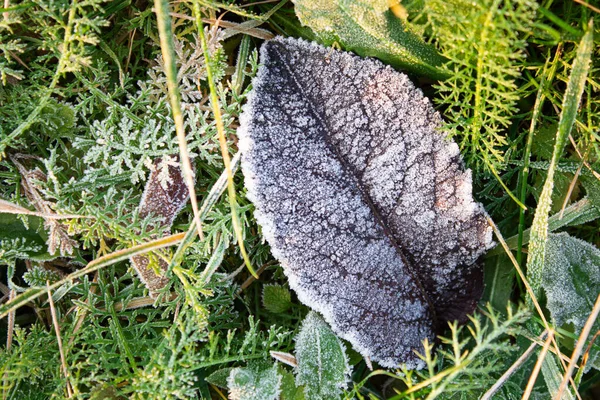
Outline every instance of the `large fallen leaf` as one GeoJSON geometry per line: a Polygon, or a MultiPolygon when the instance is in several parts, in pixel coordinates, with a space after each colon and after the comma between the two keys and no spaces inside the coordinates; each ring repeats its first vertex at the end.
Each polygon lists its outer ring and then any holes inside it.
{"type": "Polygon", "coordinates": [[[476,260],[493,243],[483,208],[471,198],[471,172],[464,170],[457,145],[447,140],[439,130],[441,120],[421,91],[415,88],[406,76],[380,63],[299,40],[277,38],[264,44],[261,50],[261,67],[254,82],[254,91],[243,113],[239,131],[243,170],[249,197],[256,206],[255,216],[300,300],[322,314],[338,335],[347,340],[361,353],[387,367],[397,367],[401,362],[412,368],[424,365],[413,350],[422,350],[422,339],[434,339],[435,330],[447,320],[464,320],[467,313],[472,312],[482,291],[482,271],[476,260]]]}

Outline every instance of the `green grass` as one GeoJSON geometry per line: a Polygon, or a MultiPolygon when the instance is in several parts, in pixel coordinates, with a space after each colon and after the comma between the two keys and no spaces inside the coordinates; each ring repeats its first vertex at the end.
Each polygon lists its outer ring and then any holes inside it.
{"type": "MultiPolygon", "coordinates": [[[[291,2],[167,1],[38,0],[5,2],[0,7],[0,198],[42,215],[0,213],[0,333],[0,376],[2,399],[82,398],[227,398],[229,372],[253,374],[256,384],[281,376],[282,399],[303,398],[288,365],[275,368],[270,350],[296,355],[296,338],[308,311],[289,290],[286,278],[263,239],[244,191],[236,138],[239,117],[258,67],[257,51],[265,36],[280,34],[314,39],[320,36],[297,22],[291,2]],[[167,237],[152,217],[142,218],[136,213],[149,173],[148,165],[154,158],[180,153],[188,183],[196,194],[176,219],[167,237]],[[149,252],[168,261],[169,284],[153,299],[130,265],[130,256],[149,252]],[[52,214],[69,215],[63,219],[49,218],[52,214]],[[244,22],[244,33],[234,28],[244,22]]],[[[414,0],[403,3],[409,19],[402,22],[425,50],[427,43],[447,61],[440,69],[444,81],[411,74],[413,80],[432,99],[473,174],[474,196],[481,201],[506,241],[512,260],[500,244],[485,257],[487,287],[478,313],[463,328],[452,324],[437,346],[426,344],[426,369],[419,371],[369,369],[369,362],[345,346],[353,372],[344,397],[365,399],[480,398],[496,383],[501,383],[495,399],[521,398],[544,342],[543,331],[551,328],[555,336],[533,390],[539,399],[555,396],[567,368],[582,398],[594,398],[600,379],[600,344],[586,346],[600,327],[591,321],[583,349],[574,347],[583,326],[555,323],[555,311],[547,306],[543,281],[547,239],[554,232],[563,232],[600,247],[600,70],[597,2],[517,1],[414,0]],[[573,350],[588,356],[586,368],[568,368],[573,350]],[[527,360],[516,361],[532,343],[539,343],[527,360]],[[509,377],[503,376],[516,362],[519,368],[509,377]]],[[[593,279],[576,275],[576,288],[584,291],[593,279]]],[[[568,292],[565,301],[575,301],[580,292],[568,292]]],[[[571,385],[563,398],[576,398],[571,385]]]]}

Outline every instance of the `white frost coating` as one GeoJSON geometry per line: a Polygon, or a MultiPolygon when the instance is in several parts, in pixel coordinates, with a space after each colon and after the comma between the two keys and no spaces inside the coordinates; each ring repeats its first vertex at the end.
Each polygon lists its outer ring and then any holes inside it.
{"type": "MultiPolygon", "coordinates": [[[[600,292],[600,250],[589,243],[570,236],[566,233],[550,234],[546,246],[546,259],[542,275],[542,283],[548,299],[548,308],[558,326],[570,323],[574,325],[577,330],[582,328],[587,320],[597,296],[600,292]]],[[[600,324],[600,320],[596,323],[600,324]]]]}
{"type": "Polygon", "coordinates": [[[456,144],[448,141],[438,132],[440,118],[423,95],[406,76],[376,61],[364,59],[300,40],[277,38],[266,43],[261,50],[261,67],[253,83],[254,89],[244,110],[239,131],[242,166],[249,198],[256,206],[255,216],[300,300],[322,314],[338,335],[347,340],[362,354],[387,367],[395,367],[402,363],[413,369],[424,366],[413,350],[422,351],[422,339],[433,341],[437,321],[464,319],[474,308],[482,290],[481,268],[474,262],[492,243],[483,208],[471,198],[471,172],[464,170],[456,144]]]}
{"type": "Polygon", "coordinates": [[[227,380],[227,384],[229,391],[229,400],[274,400],[279,399],[281,383],[281,375],[278,373],[276,364],[269,368],[265,368],[259,364],[252,364],[245,368],[235,368],[231,370],[227,380]]]}
{"type": "Polygon", "coordinates": [[[296,374],[296,384],[304,387],[305,399],[323,400],[338,399],[347,385],[351,372],[343,343],[338,339],[324,320],[316,312],[310,312],[303,321],[301,329],[296,339],[296,354],[297,366],[295,370],[296,374]]]}

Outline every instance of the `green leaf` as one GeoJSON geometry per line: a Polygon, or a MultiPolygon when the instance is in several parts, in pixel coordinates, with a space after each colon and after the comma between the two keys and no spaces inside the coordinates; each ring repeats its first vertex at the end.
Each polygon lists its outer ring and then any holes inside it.
{"type": "Polygon", "coordinates": [[[295,381],[294,375],[281,367],[279,371],[282,377],[281,384],[281,391],[280,400],[305,400],[304,392],[304,388],[296,386],[295,381]]]}
{"type": "Polygon", "coordinates": [[[227,368],[223,368],[216,371],[212,373],[212,374],[205,378],[206,381],[215,386],[225,389],[227,389],[227,381],[231,373],[234,368],[229,367],[227,368]]]}
{"type": "MultiPolygon", "coordinates": [[[[548,300],[547,306],[558,327],[567,324],[573,324],[577,333],[582,329],[592,309],[600,290],[600,250],[587,242],[572,237],[565,233],[549,235],[546,248],[545,264],[542,273],[542,284],[548,300]]],[[[600,345],[595,344],[592,349],[587,367],[593,364],[600,352],[600,345]]],[[[600,320],[596,320],[592,332],[600,330],[600,320]]]]}
{"type": "Polygon", "coordinates": [[[580,42],[572,68],[563,101],[555,144],[546,180],[539,199],[531,229],[529,252],[527,263],[527,277],[535,295],[539,294],[543,270],[545,265],[546,243],[548,236],[548,220],[552,202],[552,194],[554,186],[554,176],[557,164],[563,152],[566,143],[575,121],[590,66],[590,62],[593,48],[593,22],[590,21],[587,32],[580,42]]]}
{"type": "Polygon", "coordinates": [[[580,178],[586,190],[588,199],[595,208],[600,211],[600,181],[594,177],[584,177],[586,176],[580,178]]]}
{"type": "Polygon", "coordinates": [[[47,246],[44,239],[45,232],[40,228],[43,224],[42,218],[33,216],[26,216],[22,217],[14,214],[8,214],[0,213],[0,243],[0,258],[5,259],[12,258],[36,260],[42,261],[57,258],[47,253],[47,246]],[[27,226],[24,225],[23,218],[27,221],[27,226]]]}
{"type": "Polygon", "coordinates": [[[349,378],[350,370],[344,346],[340,340],[332,331],[322,317],[315,312],[310,312],[303,322],[302,327],[296,339],[296,357],[298,365],[296,372],[296,384],[305,386],[305,397],[309,399],[330,399],[339,398],[349,378]]]}
{"type": "Polygon", "coordinates": [[[232,369],[227,380],[227,385],[229,389],[229,400],[274,400],[278,398],[280,392],[281,378],[277,370],[277,364],[266,367],[264,363],[251,363],[245,368],[236,368],[232,369]]]}
{"type": "Polygon", "coordinates": [[[387,0],[366,1],[344,0],[325,1],[313,0],[294,0],[296,13],[303,25],[308,26],[315,32],[319,40],[326,45],[337,43],[347,50],[352,51],[364,57],[375,57],[398,68],[429,76],[433,78],[444,78],[448,76],[439,68],[444,61],[443,57],[431,46],[427,44],[417,35],[408,29],[403,22],[392,13],[389,9],[387,0]]]}
{"type": "Polygon", "coordinates": [[[506,309],[511,296],[515,276],[514,267],[506,254],[499,254],[499,255],[487,258],[484,267],[484,277],[485,287],[482,299],[485,302],[489,302],[494,309],[502,311],[506,309]]]}
{"type": "Polygon", "coordinates": [[[290,291],[286,288],[282,286],[278,285],[265,285],[263,289],[263,294],[262,299],[264,307],[271,312],[276,313],[282,313],[287,311],[292,305],[291,300],[291,296],[290,291]]]}

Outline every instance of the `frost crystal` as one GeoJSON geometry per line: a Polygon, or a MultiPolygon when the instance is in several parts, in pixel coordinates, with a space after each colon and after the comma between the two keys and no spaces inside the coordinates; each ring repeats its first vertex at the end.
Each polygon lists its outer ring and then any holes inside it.
{"type": "Polygon", "coordinates": [[[493,243],[482,206],[474,201],[471,194],[471,173],[463,167],[457,145],[438,132],[441,120],[421,91],[413,86],[408,77],[374,60],[364,59],[300,40],[276,38],[261,48],[261,68],[254,82],[254,90],[241,118],[240,145],[243,153],[242,166],[249,197],[256,205],[255,215],[300,300],[322,314],[338,335],[347,340],[360,352],[389,368],[405,362],[410,369],[424,365],[413,350],[422,351],[422,339],[433,340],[437,327],[447,320],[463,320],[474,308],[482,290],[482,269],[475,261],[493,243]]]}

